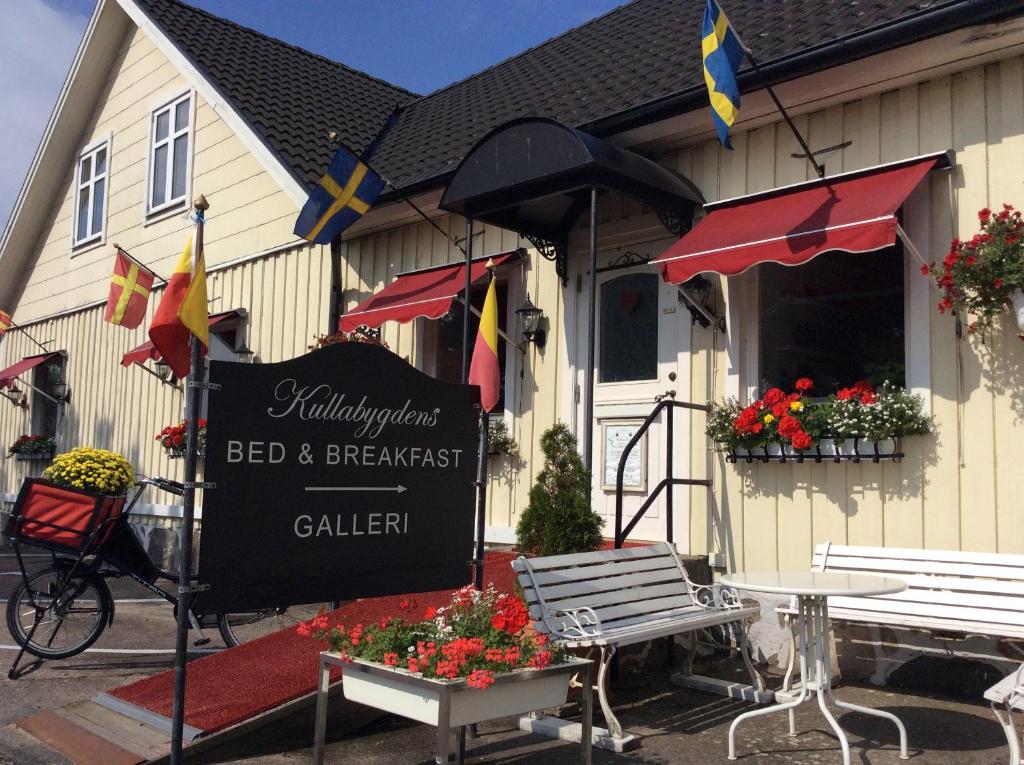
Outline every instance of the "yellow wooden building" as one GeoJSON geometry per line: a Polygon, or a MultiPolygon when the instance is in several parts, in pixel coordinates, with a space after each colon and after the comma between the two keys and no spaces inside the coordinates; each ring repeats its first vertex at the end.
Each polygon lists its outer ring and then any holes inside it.
{"type": "MultiPolygon", "coordinates": [[[[121,359],[145,340],[145,326],[130,332],[102,321],[115,243],[166,276],[187,237],[186,206],[197,192],[210,200],[206,244],[211,314],[225,314],[210,356],[261,363],[291,358],[402,274],[462,262],[467,221],[440,208],[441,197],[464,156],[491,130],[516,118],[548,118],[686,179],[701,201],[713,202],[812,180],[815,173],[756,77],[742,75],[743,106],[727,152],[713,134],[696,42],[703,5],[696,0],[639,0],[463,81],[422,97],[172,0],[100,0],[0,244],[0,302],[24,331],[8,332],[0,346],[0,369],[41,352],[29,335],[55,354],[15,380],[0,403],[0,446],[27,432],[55,436],[60,450],[86,444],[121,451],[145,474],[181,475],[153,436],[182,417],[183,392],[121,359]],[[401,118],[379,148],[376,164],[395,189],[332,246],[310,246],[292,234],[296,214],[338,144],[364,147],[398,105],[401,118]]],[[[733,277],[712,276],[708,308],[725,327],[695,325],[679,292],[648,261],[666,251],[689,226],[626,193],[606,191],[597,204],[596,380],[588,386],[589,222],[584,205],[559,244],[493,224],[474,226],[474,257],[524,251],[499,267],[505,368],[502,417],[522,451],[521,461],[489,460],[488,539],[508,543],[541,462],[538,435],[560,420],[582,436],[592,409],[594,505],[611,527],[615,500],[607,465],[617,439],[650,413],[658,395],[701,403],[733,395],[748,401],[786,364],[768,352],[797,342],[766,314],[781,285],[805,284],[827,266],[842,274],[858,255],[833,252],[784,273],[760,266],[733,277]],[[547,344],[523,343],[514,312],[528,297],[543,311],[547,344]]],[[[730,463],[706,441],[703,412],[676,416],[674,475],[711,478],[712,486],[674,489],[674,540],[682,552],[708,556],[720,570],[806,565],[817,542],[1024,553],[1024,523],[1016,501],[1024,486],[1015,458],[1024,412],[1024,346],[1009,315],[993,335],[957,337],[954,319],[935,310],[936,294],[906,246],[879,253],[886,321],[897,322],[890,362],[935,419],[934,433],[905,439],[903,461],[730,463]]],[[[946,4],[929,10],[894,0],[867,14],[809,3],[787,4],[775,19],[758,18],[758,4],[737,1],[731,15],[829,176],[951,150],[952,170],[931,172],[902,205],[901,224],[924,260],[941,260],[951,239],[975,233],[979,208],[1024,203],[1024,16],[1016,2],[946,4]]],[[[394,352],[428,373],[449,377],[458,371],[462,323],[457,302],[448,318],[382,323],[383,338],[394,352]]],[[[627,515],[666,472],[666,428],[657,423],[646,438],[639,487],[626,495],[627,515]]],[[[0,461],[0,491],[9,495],[45,462],[0,461]]],[[[666,534],[663,497],[632,532],[632,539],[659,539],[666,534]]],[[[877,297],[860,304],[863,332],[879,332],[877,297]]],[[[147,495],[148,513],[172,518],[177,510],[147,495]]],[[[818,337],[818,352],[847,356],[862,338],[841,349],[818,337]]],[[[860,284],[862,263],[847,283],[860,284]]]]}

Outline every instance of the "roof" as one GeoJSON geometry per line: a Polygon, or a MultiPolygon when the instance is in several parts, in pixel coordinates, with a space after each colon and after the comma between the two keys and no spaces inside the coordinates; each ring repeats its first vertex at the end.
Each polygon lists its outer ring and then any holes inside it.
{"type": "MultiPolygon", "coordinates": [[[[705,98],[698,40],[705,0],[635,0],[470,77],[420,98],[395,86],[173,0],[136,0],[227,97],[233,100],[269,146],[308,187],[316,182],[335,151],[327,133],[334,128],[355,152],[366,145],[398,101],[405,105],[402,117],[377,150],[374,167],[399,188],[426,185],[450,175],[466,152],[492,128],[521,116],[546,117],[602,135],[595,122],[686,93],[705,98]]],[[[728,0],[730,21],[764,66],[800,58],[801,72],[790,66],[788,77],[823,68],[992,18],[1020,10],[1015,0],[728,0]],[[868,38],[869,32],[888,29],[892,34],[868,38]],[[865,45],[835,44],[864,37],[865,45]],[[904,24],[927,18],[929,23],[904,24]]],[[[660,118],[652,109],[649,121],[660,118]]]]}
{"type": "Polygon", "coordinates": [[[418,95],[352,68],[174,0],[135,0],[136,4],[173,42],[224,97],[230,100],[254,130],[299,181],[311,187],[323,173],[337,149],[328,135],[333,130],[344,143],[358,151],[371,141],[396,105],[416,99],[418,95]]]}

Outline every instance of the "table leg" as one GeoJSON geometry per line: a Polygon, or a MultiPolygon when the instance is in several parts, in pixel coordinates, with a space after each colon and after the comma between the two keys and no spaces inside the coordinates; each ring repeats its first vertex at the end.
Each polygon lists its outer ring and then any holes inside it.
{"type": "Polygon", "coordinates": [[[323,765],[323,751],[325,743],[327,708],[330,677],[330,665],[321,657],[320,661],[315,720],[315,730],[313,759],[314,765],[323,765]]]}
{"type": "Polygon", "coordinates": [[[790,726],[792,731],[795,723],[792,710],[807,700],[809,691],[807,682],[808,670],[808,664],[807,660],[808,646],[807,634],[803,608],[801,607],[798,620],[799,644],[799,657],[802,682],[799,696],[791,701],[778,705],[756,709],[740,715],[730,725],[728,740],[728,760],[736,760],[735,745],[735,733],[740,723],[757,717],[775,713],[788,712],[790,717],[790,726]]]}
{"type": "Polygon", "coordinates": [[[584,681],[581,690],[581,756],[580,761],[582,765],[591,765],[592,759],[592,747],[593,697],[593,662],[586,665],[584,681]]]}

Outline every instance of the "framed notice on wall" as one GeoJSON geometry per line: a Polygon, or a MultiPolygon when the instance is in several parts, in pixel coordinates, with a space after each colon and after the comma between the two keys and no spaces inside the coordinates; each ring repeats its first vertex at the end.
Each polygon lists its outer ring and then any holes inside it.
{"type": "MultiPolygon", "coordinates": [[[[615,491],[618,466],[626,447],[637,432],[643,421],[637,419],[623,420],[602,420],[603,489],[615,491]]],[[[623,477],[623,487],[625,491],[646,492],[647,437],[646,433],[631,451],[625,465],[623,477]]]]}

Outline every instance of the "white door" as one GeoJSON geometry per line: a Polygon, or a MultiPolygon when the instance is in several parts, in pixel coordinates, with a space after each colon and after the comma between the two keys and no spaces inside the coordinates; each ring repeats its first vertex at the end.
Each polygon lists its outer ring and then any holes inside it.
{"type": "MultiPolygon", "coordinates": [[[[690,389],[689,374],[690,319],[674,285],[666,284],[655,267],[648,264],[622,266],[625,251],[633,252],[632,260],[660,254],[672,241],[664,240],[599,253],[597,284],[593,442],[593,508],[605,519],[605,536],[614,537],[616,504],[616,475],[620,457],[627,442],[655,407],[658,397],[674,391],[678,400],[686,400],[690,389]]],[[[664,411],[630,453],[624,470],[623,523],[624,528],[666,474],[667,437],[666,418],[664,411]]],[[[630,540],[666,540],[666,487],[628,536],[630,540]]],[[[677,478],[689,477],[689,417],[684,410],[674,410],[674,473],[677,478]]],[[[684,550],[688,546],[689,492],[683,487],[674,490],[672,539],[684,550]]],[[[586,372],[588,293],[589,277],[585,274],[576,310],[581,388],[586,372]]],[[[582,394],[580,417],[586,416],[582,394]]]]}

